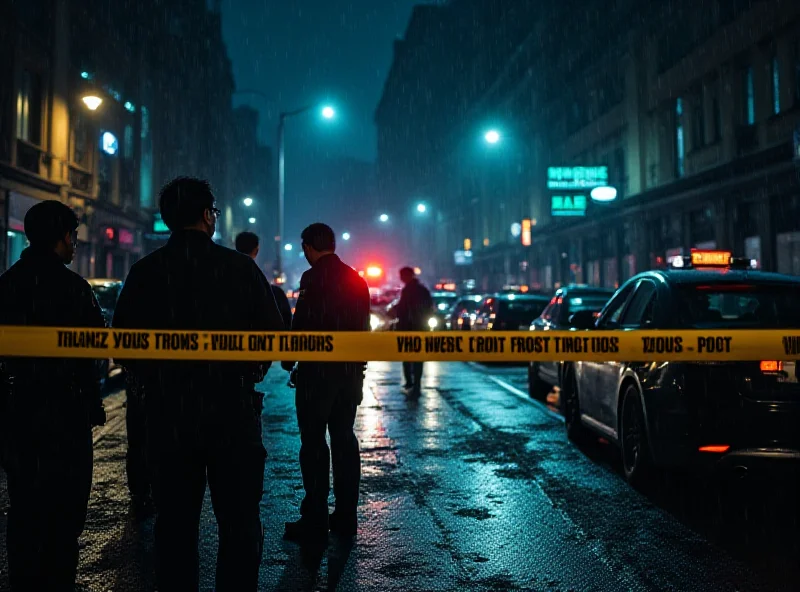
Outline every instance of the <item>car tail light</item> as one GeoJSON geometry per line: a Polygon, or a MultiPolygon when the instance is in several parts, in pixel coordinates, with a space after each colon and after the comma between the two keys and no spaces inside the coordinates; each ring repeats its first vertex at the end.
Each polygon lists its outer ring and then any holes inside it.
{"type": "Polygon", "coordinates": [[[760,369],[762,373],[772,373],[781,372],[783,368],[783,363],[780,361],[760,361],[760,369]]]}
{"type": "Polygon", "coordinates": [[[725,453],[730,449],[730,445],[708,445],[704,446],[701,446],[697,449],[701,452],[714,453],[725,453]]]}

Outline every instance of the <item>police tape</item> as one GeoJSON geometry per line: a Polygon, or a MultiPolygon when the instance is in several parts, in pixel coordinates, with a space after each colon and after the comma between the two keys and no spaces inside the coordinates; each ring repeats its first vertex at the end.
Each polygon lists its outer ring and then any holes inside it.
{"type": "Polygon", "coordinates": [[[564,361],[731,361],[792,360],[800,357],[800,330],[628,331],[464,332],[330,332],[261,332],[142,330],[0,326],[0,357],[115,358],[122,360],[131,359],[217,361],[298,361],[327,362],[362,361],[479,361],[483,362],[564,361]]]}

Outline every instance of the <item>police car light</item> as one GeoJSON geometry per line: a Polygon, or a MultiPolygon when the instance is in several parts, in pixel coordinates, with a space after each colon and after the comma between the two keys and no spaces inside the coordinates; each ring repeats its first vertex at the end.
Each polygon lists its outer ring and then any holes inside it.
{"type": "Polygon", "coordinates": [[[367,268],[366,273],[368,277],[376,278],[381,276],[383,272],[383,271],[380,267],[376,266],[371,266],[367,268]]]}
{"type": "Polygon", "coordinates": [[[732,258],[731,252],[727,251],[705,250],[691,249],[691,263],[693,267],[726,267],[730,266],[732,258]]]}

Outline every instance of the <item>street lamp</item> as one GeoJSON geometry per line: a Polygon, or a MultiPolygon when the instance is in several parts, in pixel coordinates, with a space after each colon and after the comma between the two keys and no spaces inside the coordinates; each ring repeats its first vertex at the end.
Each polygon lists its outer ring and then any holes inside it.
{"type": "Polygon", "coordinates": [[[249,197],[245,197],[243,201],[244,206],[248,207],[252,206],[253,202],[253,199],[249,197]]]}
{"type": "Polygon", "coordinates": [[[501,138],[500,134],[497,130],[491,129],[486,132],[484,136],[485,141],[489,144],[493,145],[498,143],[501,138]]]}
{"type": "Polygon", "coordinates": [[[87,95],[82,98],[83,102],[89,110],[94,111],[102,104],[103,100],[101,97],[94,95],[87,95]]]}
{"type": "MultiPolygon", "coordinates": [[[[284,233],[285,187],[285,119],[303,114],[314,108],[314,105],[309,105],[293,111],[283,112],[279,113],[278,136],[278,232],[276,239],[278,243],[276,251],[277,253],[277,273],[280,278],[283,272],[280,248],[284,233]]],[[[330,106],[323,106],[321,113],[324,118],[329,120],[335,118],[335,110],[330,106]]]]}
{"type": "Polygon", "coordinates": [[[288,243],[284,245],[284,250],[288,251],[286,252],[292,251],[293,247],[294,246],[290,243],[288,243]]]}
{"type": "Polygon", "coordinates": [[[422,203],[418,203],[416,207],[416,211],[420,214],[424,214],[427,210],[427,208],[426,204],[422,203]]]}
{"type": "Polygon", "coordinates": [[[250,217],[248,220],[249,223],[251,224],[255,224],[256,222],[256,218],[254,217],[250,217]]]}
{"type": "Polygon", "coordinates": [[[379,217],[380,222],[384,223],[388,222],[389,218],[388,214],[382,213],[379,217]]]}
{"type": "Polygon", "coordinates": [[[349,241],[351,237],[350,233],[348,232],[344,232],[342,235],[343,240],[345,241],[349,241]]]}

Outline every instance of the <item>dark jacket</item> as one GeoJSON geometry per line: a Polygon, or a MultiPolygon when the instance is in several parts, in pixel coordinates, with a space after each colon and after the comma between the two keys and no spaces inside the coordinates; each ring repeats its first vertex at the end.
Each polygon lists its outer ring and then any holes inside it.
{"type": "Polygon", "coordinates": [[[434,304],[429,290],[415,278],[402,288],[400,300],[394,309],[393,314],[398,320],[396,328],[399,331],[422,331],[428,329],[427,322],[434,309],[434,304]]]}
{"type": "Polygon", "coordinates": [[[284,327],[286,330],[290,330],[292,325],[292,310],[288,298],[282,288],[278,286],[270,284],[270,288],[272,292],[284,323],[284,327]]]}
{"type": "MultiPolygon", "coordinates": [[[[132,267],[119,297],[113,319],[113,327],[126,328],[185,330],[276,331],[283,330],[283,321],[271,291],[265,284],[262,273],[250,257],[218,245],[205,233],[191,229],[172,233],[166,245],[140,260],[132,267]]],[[[260,381],[268,364],[236,362],[128,361],[124,364],[133,369],[141,378],[149,393],[151,385],[162,391],[176,389],[185,392],[195,389],[205,390],[239,386],[247,387],[260,381]]]]}
{"type": "MultiPolygon", "coordinates": [[[[370,331],[370,296],[367,284],[353,269],[341,261],[337,255],[332,254],[321,257],[314,266],[302,275],[297,303],[292,324],[292,331],[320,331],[324,332],[343,331],[370,331]]],[[[304,363],[298,365],[298,370],[301,375],[335,381],[362,377],[366,362],[360,363],[304,363]]]]}
{"type": "MultiPolygon", "coordinates": [[[[17,325],[103,328],[105,324],[101,310],[89,284],[77,274],[67,268],[54,252],[26,248],[20,259],[0,277],[0,325],[17,325]]],[[[41,423],[53,420],[66,427],[87,427],[93,417],[96,423],[101,423],[96,414],[101,411],[99,361],[90,359],[7,358],[3,361],[4,377],[14,385],[4,391],[6,395],[5,408],[0,414],[9,416],[14,421],[25,421],[29,413],[41,423]]]]}

